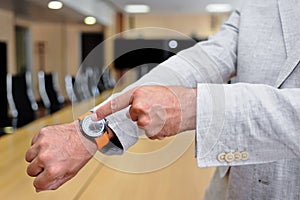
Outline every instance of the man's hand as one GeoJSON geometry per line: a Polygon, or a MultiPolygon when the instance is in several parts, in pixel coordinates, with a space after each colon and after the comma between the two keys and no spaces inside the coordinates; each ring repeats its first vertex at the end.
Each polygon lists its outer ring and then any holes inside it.
{"type": "Polygon", "coordinates": [[[192,89],[178,86],[169,87],[163,86],[141,86],[128,91],[113,99],[99,108],[96,112],[98,119],[102,119],[113,113],[130,106],[127,116],[132,120],[136,122],[139,127],[144,130],[146,135],[151,139],[163,139],[164,137],[171,136],[183,131],[195,129],[196,125],[196,89],[192,89]]]}
{"type": "MultiPolygon", "coordinates": [[[[140,128],[144,129],[147,136],[152,139],[162,139],[168,136],[174,135],[180,132],[187,130],[195,129],[196,123],[196,90],[182,87],[146,86],[141,86],[125,93],[110,101],[98,109],[96,112],[98,119],[102,119],[115,112],[130,106],[129,112],[127,113],[128,117],[135,121],[140,128]]],[[[77,173],[90,159],[97,150],[97,146],[81,134],[79,130],[79,123],[76,121],[69,124],[65,124],[45,127],[32,139],[32,145],[26,154],[26,161],[30,162],[27,171],[28,175],[36,178],[33,183],[37,191],[48,190],[52,190],[56,189],[64,183],[74,177],[77,173]]]]}
{"type": "Polygon", "coordinates": [[[30,163],[27,169],[28,176],[36,177],[34,183],[37,192],[44,190],[52,190],[56,189],[64,183],[74,177],[77,173],[90,159],[96,151],[97,149],[96,145],[81,134],[79,130],[79,125],[78,120],[70,124],[66,124],[44,127],[32,140],[32,145],[26,154],[26,161],[30,163]]]}

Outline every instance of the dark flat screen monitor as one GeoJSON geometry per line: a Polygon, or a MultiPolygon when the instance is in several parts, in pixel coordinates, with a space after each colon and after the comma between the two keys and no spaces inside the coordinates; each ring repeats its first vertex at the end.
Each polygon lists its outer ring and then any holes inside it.
{"type": "Polygon", "coordinates": [[[182,50],[192,46],[197,43],[195,40],[173,39],[154,39],[150,40],[142,39],[115,39],[115,47],[114,56],[115,54],[114,67],[117,69],[130,69],[145,64],[158,64],[164,61],[177,53],[182,50]],[[176,42],[176,46],[171,46],[170,41],[176,42]]]}

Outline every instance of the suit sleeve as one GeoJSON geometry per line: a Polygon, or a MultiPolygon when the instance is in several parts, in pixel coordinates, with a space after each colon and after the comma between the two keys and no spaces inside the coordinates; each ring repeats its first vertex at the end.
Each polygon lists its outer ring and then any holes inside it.
{"type": "Polygon", "coordinates": [[[197,133],[197,159],[199,167],[218,166],[230,166],[266,163],[285,159],[300,158],[300,147],[299,149],[300,137],[299,133],[300,127],[300,88],[278,89],[265,85],[240,83],[230,85],[198,84],[197,133]]]}
{"type": "MultiPolygon", "coordinates": [[[[207,41],[198,43],[192,47],[182,51],[159,65],[139,80],[125,89],[123,92],[135,87],[142,85],[149,85],[182,86],[190,88],[196,88],[198,83],[219,83],[221,84],[228,81],[235,73],[237,44],[239,20],[239,12],[235,11],[223,25],[218,33],[207,41]]],[[[126,116],[127,109],[124,109],[107,117],[111,128],[112,128],[119,139],[123,147],[122,151],[121,149],[113,148],[109,145],[103,148],[101,151],[106,154],[120,154],[125,150],[126,150],[137,141],[139,134],[143,133],[138,129],[135,123],[128,119],[126,116]]],[[[98,105],[94,110],[98,108],[98,105]]]]}

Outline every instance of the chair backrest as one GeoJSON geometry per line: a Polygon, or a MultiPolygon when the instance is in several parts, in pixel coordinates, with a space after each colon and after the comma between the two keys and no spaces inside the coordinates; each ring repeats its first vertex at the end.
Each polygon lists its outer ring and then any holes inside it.
{"type": "Polygon", "coordinates": [[[103,72],[101,76],[97,86],[100,92],[102,92],[106,90],[111,89],[115,86],[115,79],[111,76],[110,71],[109,67],[108,69],[107,67],[103,72]]]}
{"type": "Polygon", "coordinates": [[[53,113],[57,111],[63,107],[64,99],[64,98],[59,91],[59,89],[57,75],[56,73],[49,73],[45,74],[45,73],[41,71],[38,73],[39,81],[39,89],[40,95],[44,104],[47,109],[49,109],[50,113],[53,113]]]}
{"type": "Polygon", "coordinates": [[[5,78],[2,80],[0,80],[2,83],[0,87],[0,106],[0,127],[4,127],[9,124],[8,108],[7,91],[7,87],[6,80],[5,78]]]}
{"type": "Polygon", "coordinates": [[[74,92],[78,100],[78,101],[82,101],[88,99],[92,97],[89,86],[90,79],[87,73],[81,69],[77,74],[76,77],[74,85],[74,92]]]}
{"type": "Polygon", "coordinates": [[[37,104],[34,97],[32,89],[32,80],[30,71],[25,73],[15,75],[7,74],[7,97],[11,111],[13,119],[13,127],[20,127],[32,121],[36,118],[36,112],[38,108],[37,104]]]}
{"type": "Polygon", "coordinates": [[[4,127],[12,125],[8,115],[8,110],[7,91],[6,77],[7,73],[7,46],[6,42],[4,42],[0,41],[0,135],[1,135],[5,132],[1,130],[4,127]]]}
{"type": "Polygon", "coordinates": [[[74,91],[75,78],[70,75],[66,75],[65,78],[65,82],[66,90],[68,98],[69,99],[71,103],[75,103],[78,102],[77,98],[74,91]]]}
{"type": "Polygon", "coordinates": [[[96,71],[92,68],[91,67],[87,67],[85,72],[87,77],[87,84],[89,93],[91,97],[94,97],[99,96],[100,92],[97,86],[97,82],[99,81],[99,76],[97,72],[98,71],[96,71]]]}

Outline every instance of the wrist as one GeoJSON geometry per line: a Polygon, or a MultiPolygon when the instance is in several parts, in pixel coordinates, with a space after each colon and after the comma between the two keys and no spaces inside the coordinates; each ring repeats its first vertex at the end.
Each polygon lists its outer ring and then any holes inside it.
{"type": "Polygon", "coordinates": [[[185,88],[182,93],[181,95],[180,102],[181,110],[182,114],[182,118],[181,123],[180,132],[189,130],[193,130],[196,129],[196,118],[197,98],[197,89],[191,88],[193,89],[187,88],[185,88]]]}
{"type": "Polygon", "coordinates": [[[82,133],[82,128],[81,130],[79,120],[77,120],[71,123],[72,124],[76,127],[76,133],[78,136],[80,140],[85,147],[89,152],[92,156],[93,155],[95,154],[97,150],[97,146],[96,143],[90,140],[86,137],[85,138],[83,131],[82,133]]]}
{"type": "Polygon", "coordinates": [[[94,119],[94,114],[91,113],[93,112],[89,112],[83,115],[78,118],[79,122],[80,132],[81,130],[82,135],[97,145],[97,149],[99,150],[108,144],[110,140],[109,141],[109,137],[107,127],[107,120],[105,119],[100,120],[94,119]]]}
{"type": "Polygon", "coordinates": [[[122,149],[124,149],[123,148],[118,138],[111,128],[108,125],[108,121],[104,120],[106,119],[100,120],[94,120],[92,115],[92,112],[88,112],[78,118],[80,131],[82,136],[94,143],[97,147],[98,151],[99,150],[105,146],[110,142],[114,144],[116,146],[122,149]],[[98,133],[96,132],[99,131],[98,133]]]}

